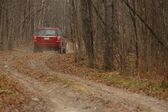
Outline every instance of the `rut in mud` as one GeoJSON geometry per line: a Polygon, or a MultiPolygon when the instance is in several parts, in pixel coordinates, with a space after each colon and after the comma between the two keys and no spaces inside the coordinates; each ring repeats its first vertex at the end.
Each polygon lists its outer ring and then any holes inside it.
{"type": "Polygon", "coordinates": [[[10,76],[17,80],[30,91],[38,93],[42,97],[46,103],[46,107],[48,112],[167,112],[168,108],[168,102],[158,100],[154,98],[149,97],[128,92],[118,89],[112,87],[108,87],[104,85],[95,83],[76,77],[65,74],[60,73],[53,71],[46,66],[45,63],[50,57],[54,55],[59,55],[52,52],[47,52],[34,54],[30,52],[15,51],[11,53],[6,56],[6,60],[4,61],[5,67],[4,69],[12,75],[10,76]],[[59,82],[44,82],[40,80],[36,79],[30,75],[32,71],[40,71],[47,76],[56,76],[59,80],[59,82]],[[13,67],[17,61],[22,61],[22,63],[17,69],[13,67]],[[27,72],[21,72],[27,69],[27,72]],[[18,70],[22,68],[24,70],[18,70]]]}

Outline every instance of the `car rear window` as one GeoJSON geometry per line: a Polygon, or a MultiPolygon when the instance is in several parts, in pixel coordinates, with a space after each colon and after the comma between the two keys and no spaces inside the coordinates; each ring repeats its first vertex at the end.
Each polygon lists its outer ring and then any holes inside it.
{"type": "Polygon", "coordinates": [[[58,34],[56,30],[47,30],[49,29],[45,30],[47,29],[43,29],[38,31],[37,35],[42,36],[57,36],[58,34]]]}

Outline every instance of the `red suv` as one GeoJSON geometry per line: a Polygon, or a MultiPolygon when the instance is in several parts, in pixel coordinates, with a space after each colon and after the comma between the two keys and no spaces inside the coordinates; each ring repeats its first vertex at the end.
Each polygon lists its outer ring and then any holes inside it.
{"type": "Polygon", "coordinates": [[[61,53],[66,53],[66,42],[65,37],[64,39],[61,31],[59,28],[41,28],[39,29],[38,29],[37,33],[33,36],[34,44],[34,52],[37,52],[42,50],[42,48],[54,48],[54,50],[58,50],[60,54],[61,53]]]}

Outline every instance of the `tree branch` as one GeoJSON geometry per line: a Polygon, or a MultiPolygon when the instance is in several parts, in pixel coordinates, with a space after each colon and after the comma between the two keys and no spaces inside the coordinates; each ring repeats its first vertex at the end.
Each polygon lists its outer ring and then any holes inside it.
{"type": "Polygon", "coordinates": [[[131,7],[129,3],[124,0],[122,0],[124,3],[129,9],[134,15],[135,13],[135,17],[136,15],[140,21],[144,24],[147,29],[148,29],[155,39],[156,40],[157,40],[159,44],[167,50],[168,50],[168,43],[166,42],[167,43],[165,46],[164,41],[163,43],[155,33],[152,28],[148,25],[142,17],[131,7]]]}

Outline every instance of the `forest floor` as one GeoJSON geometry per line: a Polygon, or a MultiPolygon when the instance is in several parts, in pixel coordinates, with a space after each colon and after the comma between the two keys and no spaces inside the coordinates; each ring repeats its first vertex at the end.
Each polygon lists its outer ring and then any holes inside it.
{"type": "MultiPolygon", "coordinates": [[[[168,108],[168,101],[166,101],[166,95],[163,94],[163,100],[156,98],[151,97],[144,94],[139,94],[123,89],[115,88],[121,83],[114,83],[114,88],[111,81],[109,84],[103,83],[106,81],[100,80],[104,77],[94,79],[92,75],[99,74],[101,72],[96,70],[90,69],[84,65],[76,65],[72,60],[72,54],[61,55],[55,52],[51,52],[33,53],[27,49],[26,51],[20,50],[16,50],[11,52],[0,52],[0,69],[1,71],[0,76],[6,77],[8,78],[0,78],[0,90],[11,91],[17,92],[16,96],[10,96],[15,102],[6,102],[5,106],[3,101],[7,101],[7,93],[0,94],[0,111],[4,112],[11,112],[10,108],[11,109],[17,112],[167,112],[168,108]],[[2,89],[1,84],[5,85],[2,87],[7,89],[2,89]],[[12,88],[17,88],[15,89],[9,90],[12,88]],[[2,84],[4,83],[10,83],[8,84],[2,84]],[[4,80],[9,80],[8,82],[4,80]],[[16,101],[20,103],[15,103],[16,101]],[[1,109],[2,106],[3,111],[1,109]]],[[[123,79],[119,77],[114,80],[120,80],[123,79]]],[[[164,92],[167,92],[167,89],[164,89],[164,92]]],[[[118,74],[117,72],[115,73],[109,73],[112,74],[118,74]]],[[[108,78],[103,79],[109,79],[113,77],[108,78]]],[[[101,73],[102,74],[106,73],[101,73]]]]}

